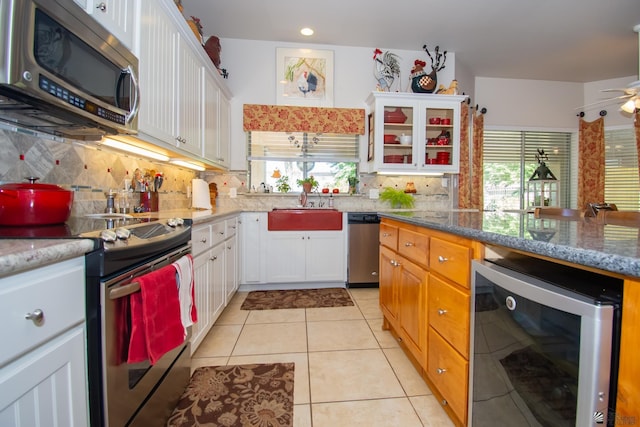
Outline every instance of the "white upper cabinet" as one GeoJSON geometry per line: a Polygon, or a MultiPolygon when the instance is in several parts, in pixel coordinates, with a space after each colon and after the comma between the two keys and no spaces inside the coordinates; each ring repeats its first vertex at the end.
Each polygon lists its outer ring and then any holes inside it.
{"type": "Polygon", "coordinates": [[[228,168],[229,137],[228,101],[230,95],[216,69],[172,0],[140,0],[140,23],[135,52],[139,59],[140,88],[141,94],[139,121],[139,138],[223,169],[228,168]]]}
{"type": "Polygon", "coordinates": [[[133,47],[135,28],[135,22],[134,15],[136,4],[138,0],[74,0],[79,4],[99,23],[115,36],[120,41],[130,49],[134,48],[133,47]]]}
{"type": "Polygon", "coordinates": [[[460,108],[465,96],[381,92],[375,92],[366,100],[373,115],[373,145],[373,169],[377,172],[395,172],[407,174],[416,173],[459,173],[460,137],[460,108]]]}

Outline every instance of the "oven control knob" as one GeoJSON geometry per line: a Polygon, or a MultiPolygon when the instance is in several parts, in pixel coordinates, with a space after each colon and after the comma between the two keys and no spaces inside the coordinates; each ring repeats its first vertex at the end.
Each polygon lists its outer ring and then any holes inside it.
{"type": "Polygon", "coordinates": [[[506,299],[505,304],[506,302],[506,306],[509,310],[514,311],[516,308],[517,304],[515,298],[511,296],[508,296],[506,299]]]}
{"type": "Polygon", "coordinates": [[[120,227],[121,228],[117,228],[115,231],[117,238],[121,239],[122,240],[127,240],[130,236],[131,232],[130,230],[126,228],[120,227]]]}
{"type": "Polygon", "coordinates": [[[168,225],[172,227],[181,226],[184,224],[184,220],[181,218],[170,218],[169,220],[168,218],[167,225],[168,225]]]}
{"type": "Polygon", "coordinates": [[[103,230],[100,234],[101,238],[106,242],[112,242],[116,241],[117,237],[116,232],[110,229],[106,229],[108,230],[103,230]]]}

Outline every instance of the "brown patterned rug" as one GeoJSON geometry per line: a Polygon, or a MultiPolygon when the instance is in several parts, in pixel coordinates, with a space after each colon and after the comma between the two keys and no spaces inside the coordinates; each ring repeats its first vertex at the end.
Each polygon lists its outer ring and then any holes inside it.
{"type": "Polygon", "coordinates": [[[321,289],[287,290],[278,290],[256,291],[249,292],[241,307],[242,310],[261,310],[282,309],[353,306],[354,304],[345,288],[323,288],[321,289]]]}
{"type": "Polygon", "coordinates": [[[275,363],[273,364],[256,364],[202,367],[195,370],[189,384],[167,423],[167,427],[193,427],[197,426],[216,427],[253,427],[257,426],[274,427],[282,427],[293,426],[293,407],[294,363],[275,363]]]}

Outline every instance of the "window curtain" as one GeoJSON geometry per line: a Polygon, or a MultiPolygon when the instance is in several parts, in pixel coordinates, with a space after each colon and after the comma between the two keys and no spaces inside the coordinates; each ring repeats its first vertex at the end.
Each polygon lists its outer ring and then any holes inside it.
{"type": "MultiPolygon", "coordinates": [[[[483,155],[484,123],[484,114],[475,112],[473,119],[473,139],[469,148],[468,126],[461,126],[461,132],[460,145],[461,143],[459,185],[458,204],[460,209],[483,209],[483,177],[482,173],[483,155]]],[[[469,108],[464,104],[461,109],[461,123],[468,123],[468,114],[469,108]]]]}
{"type": "Polygon", "coordinates": [[[581,118],[579,125],[578,162],[578,184],[577,205],[578,209],[585,209],[588,203],[604,203],[605,156],[604,117],[600,117],[592,122],[588,122],[581,118]]]}
{"type": "Polygon", "coordinates": [[[363,135],[365,131],[365,109],[307,107],[244,104],[243,109],[243,131],[292,132],[327,133],[358,135],[363,135]]]}

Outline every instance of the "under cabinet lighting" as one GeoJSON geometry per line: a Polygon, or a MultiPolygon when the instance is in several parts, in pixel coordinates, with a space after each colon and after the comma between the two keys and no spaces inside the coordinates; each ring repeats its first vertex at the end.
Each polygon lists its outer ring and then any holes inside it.
{"type": "Polygon", "coordinates": [[[139,147],[121,142],[113,139],[106,138],[102,140],[101,144],[106,146],[139,155],[161,161],[168,161],[169,157],[165,155],[139,147]]]}
{"type": "Polygon", "coordinates": [[[205,167],[192,163],[180,160],[171,160],[170,163],[181,166],[198,171],[205,171],[205,167]]]}

